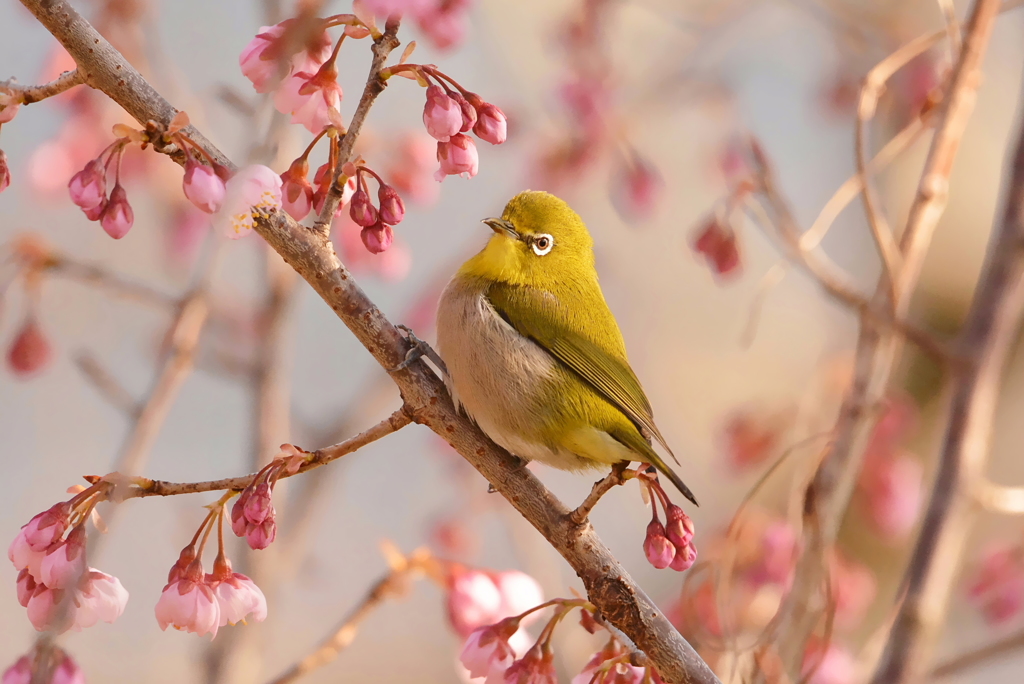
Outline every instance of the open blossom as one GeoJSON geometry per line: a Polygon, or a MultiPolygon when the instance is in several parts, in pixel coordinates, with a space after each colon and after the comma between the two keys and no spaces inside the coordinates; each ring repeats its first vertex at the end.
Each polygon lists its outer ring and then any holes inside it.
{"type": "Polygon", "coordinates": [[[281,177],[268,167],[261,165],[252,165],[240,169],[227,183],[224,203],[215,220],[221,225],[227,224],[227,236],[236,239],[251,233],[254,225],[253,212],[262,212],[282,208],[281,177]]]}
{"type": "Polygon", "coordinates": [[[71,628],[76,631],[93,626],[98,621],[113,623],[123,612],[129,597],[128,593],[117,578],[90,567],[79,584],[77,590],[72,596],[73,606],[73,621],[71,628]]]}
{"type": "Polygon", "coordinates": [[[292,115],[291,123],[304,125],[311,133],[316,134],[332,123],[332,117],[340,118],[338,111],[342,97],[342,89],[337,80],[337,70],[332,66],[313,73],[307,72],[298,72],[289,77],[274,94],[274,106],[282,113],[292,115]]]}
{"type": "Polygon", "coordinates": [[[473,177],[477,174],[479,162],[478,153],[474,142],[468,136],[461,134],[452,135],[448,142],[437,142],[437,159],[441,166],[434,174],[435,180],[441,183],[447,175],[461,175],[467,178],[473,177]]]}
{"type": "Polygon", "coordinates": [[[229,561],[225,558],[218,558],[212,574],[206,576],[206,583],[213,587],[213,592],[219,607],[219,626],[234,625],[245,620],[248,615],[256,622],[264,621],[267,614],[267,604],[264,594],[254,582],[244,574],[233,572],[229,561]]]}
{"type": "Polygon", "coordinates": [[[99,219],[104,231],[114,239],[119,239],[125,236],[132,226],[134,221],[133,211],[127,199],[127,195],[123,187],[118,182],[113,189],[99,219]]]}
{"type": "Polygon", "coordinates": [[[422,116],[424,124],[429,134],[441,143],[448,142],[455,135],[459,133],[463,125],[463,115],[462,110],[458,102],[447,94],[444,88],[438,85],[430,85],[426,91],[426,100],[422,116]]]}
{"type": "Polygon", "coordinates": [[[56,543],[49,548],[40,564],[40,572],[36,579],[50,588],[63,589],[77,584],[86,569],[85,562],[85,532],[83,526],[77,526],[65,540],[56,543]]]}
{"type": "Polygon", "coordinates": [[[503,673],[516,658],[515,652],[508,640],[519,631],[519,620],[504,620],[496,624],[481,627],[470,633],[460,654],[460,660],[472,678],[489,677],[496,673],[503,673]]]}
{"type": "Polygon", "coordinates": [[[197,573],[191,565],[180,578],[166,585],[155,608],[156,616],[159,626],[163,630],[170,626],[178,630],[194,633],[200,636],[210,633],[215,637],[221,623],[220,606],[212,588],[206,581],[199,566],[197,573]]]}
{"type": "Polygon", "coordinates": [[[52,356],[52,348],[48,338],[43,332],[34,316],[29,315],[26,319],[21,329],[16,335],[7,353],[7,362],[10,369],[16,376],[24,378],[32,375],[40,371],[48,365],[52,356]]]}
{"type": "Polygon", "coordinates": [[[220,207],[223,202],[225,194],[225,183],[215,172],[213,167],[198,163],[195,159],[189,156],[186,165],[183,180],[183,190],[186,197],[199,209],[207,213],[215,213],[220,207]]]}
{"type": "Polygon", "coordinates": [[[292,20],[287,20],[276,25],[261,27],[258,33],[243,50],[239,57],[239,64],[242,72],[252,83],[257,93],[266,93],[271,91],[277,83],[279,76],[286,76],[289,70],[315,72],[329,58],[332,45],[330,37],[325,31],[320,34],[319,38],[291,57],[287,65],[283,65],[279,62],[285,57],[281,52],[282,45],[279,40],[292,20]]]}

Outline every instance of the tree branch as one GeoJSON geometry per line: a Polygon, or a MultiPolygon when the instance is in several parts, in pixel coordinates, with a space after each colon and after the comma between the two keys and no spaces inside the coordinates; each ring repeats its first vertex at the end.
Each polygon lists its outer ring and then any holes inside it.
{"type": "MultiPolygon", "coordinates": [[[[1010,168],[1005,190],[1006,204],[1002,220],[990,241],[987,259],[973,301],[957,343],[968,363],[952,380],[952,396],[938,470],[920,532],[904,580],[906,592],[872,682],[876,684],[898,684],[920,680],[924,676],[953,591],[959,563],[974,514],[974,491],[984,475],[1004,368],[1015,343],[1024,309],[1024,166],[1024,120],[1022,116],[1018,146],[1010,168]]],[[[970,38],[964,46],[964,54],[972,50],[970,38]]]]}
{"type": "Polygon", "coordinates": [[[85,79],[78,69],[64,72],[56,79],[48,83],[39,85],[21,85],[10,79],[0,84],[0,90],[18,94],[20,103],[26,105],[34,103],[62,93],[71,88],[85,83],[85,79]]]}
{"type": "MultiPolygon", "coordinates": [[[[426,425],[451,443],[552,545],[580,575],[591,601],[649,656],[668,684],[711,684],[719,680],[604,545],[589,524],[577,527],[569,517],[569,510],[510,454],[496,445],[454,407],[441,380],[420,360],[391,374],[416,422],[426,425]]],[[[280,210],[257,222],[256,231],[311,285],[384,369],[397,367],[404,359],[408,347],[404,337],[368,298],[338,259],[323,232],[306,230],[280,210]]],[[[177,111],[64,0],[21,0],[24,4],[64,46],[87,75],[87,82],[106,93],[140,122],[154,120],[167,124],[177,111]]],[[[190,126],[187,135],[229,168],[236,168],[197,130],[190,126]]],[[[179,153],[172,158],[184,161],[179,153]]]]}
{"type": "Polygon", "coordinates": [[[1005,638],[975,650],[957,656],[935,667],[929,674],[929,679],[939,679],[956,674],[962,671],[1024,648],[1024,631],[1020,631],[1005,638]]]}

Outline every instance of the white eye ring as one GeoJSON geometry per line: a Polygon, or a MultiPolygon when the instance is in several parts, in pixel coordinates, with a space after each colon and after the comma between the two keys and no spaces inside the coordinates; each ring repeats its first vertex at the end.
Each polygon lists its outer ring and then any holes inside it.
{"type": "Polygon", "coordinates": [[[531,244],[533,251],[539,256],[547,255],[552,249],[555,242],[553,237],[549,234],[538,234],[532,239],[531,244]]]}

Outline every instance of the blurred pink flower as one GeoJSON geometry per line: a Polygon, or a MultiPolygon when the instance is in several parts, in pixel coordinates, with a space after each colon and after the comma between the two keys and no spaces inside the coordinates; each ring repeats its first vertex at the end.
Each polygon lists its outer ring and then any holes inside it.
{"type": "Polygon", "coordinates": [[[862,512],[871,526],[883,539],[894,542],[905,538],[912,531],[924,501],[924,469],[919,460],[908,453],[868,452],[858,482],[858,491],[862,512]]]}
{"type": "Polygon", "coordinates": [[[15,663],[5,670],[0,680],[0,684],[30,684],[32,677],[32,660],[26,655],[19,658],[15,663]]]}
{"type": "Polygon", "coordinates": [[[284,66],[280,63],[287,58],[282,51],[283,46],[279,40],[292,20],[287,20],[276,25],[261,27],[258,33],[243,50],[239,57],[239,64],[242,72],[253,84],[257,93],[268,93],[276,86],[280,79],[287,76],[291,70],[314,72],[330,57],[332,44],[329,34],[324,31],[314,43],[311,50],[309,45],[291,57],[284,66]]]}
{"type": "Polygon", "coordinates": [[[729,465],[739,470],[744,470],[761,464],[776,452],[783,433],[789,423],[789,418],[779,413],[771,414],[763,410],[743,408],[732,412],[726,419],[722,431],[723,446],[729,465]]]}
{"type": "Polygon", "coordinates": [[[553,652],[545,652],[540,646],[535,645],[520,659],[515,661],[505,670],[504,679],[504,684],[557,684],[557,677],[553,663],[553,652]]]}
{"type": "Polygon", "coordinates": [[[215,172],[212,167],[199,163],[190,155],[187,161],[183,178],[183,190],[185,195],[194,206],[204,212],[212,214],[218,211],[223,202],[225,194],[225,183],[215,172]]]}
{"type": "Polygon", "coordinates": [[[71,628],[76,631],[93,626],[98,621],[112,623],[123,613],[129,596],[119,579],[90,567],[72,597],[74,608],[71,628]]]}
{"type": "Polygon", "coordinates": [[[440,190],[433,178],[433,173],[437,160],[437,143],[430,137],[415,133],[407,133],[400,138],[396,154],[388,170],[387,177],[397,190],[414,202],[428,204],[436,200],[440,190]]]}
{"type": "Polygon", "coordinates": [[[852,684],[856,677],[856,663],[852,655],[846,648],[834,643],[828,643],[823,646],[819,643],[810,643],[805,651],[803,659],[802,673],[808,684],[852,684]]]}
{"type": "Polygon", "coordinates": [[[1018,615],[1024,607],[1024,551],[1018,546],[1003,545],[990,548],[983,553],[980,561],[973,571],[968,586],[968,596],[978,607],[987,623],[995,625],[1003,623],[1018,615]]]}
{"type": "Polygon", "coordinates": [[[506,616],[498,617],[502,604],[502,595],[490,575],[482,571],[453,565],[449,577],[448,585],[447,610],[450,623],[460,636],[466,637],[474,630],[482,626],[489,625],[506,616]]]}
{"type": "Polygon", "coordinates": [[[598,675],[602,665],[607,659],[602,657],[600,652],[593,656],[581,672],[571,680],[571,684],[642,684],[645,673],[645,668],[637,667],[626,663],[620,662],[610,666],[598,675]]]}
{"type": "Polygon", "coordinates": [[[452,135],[448,142],[437,142],[437,159],[441,167],[435,172],[434,177],[438,182],[442,182],[447,175],[461,175],[466,178],[471,178],[477,174],[479,161],[477,149],[471,138],[463,134],[452,135]]]}
{"type": "Polygon", "coordinates": [[[298,72],[288,77],[274,94],[274,104],[279,112],[292,115],[291,123],[304,125],[313,135],[319,133],[336,119],[340,120],[339,106],[343,95],[341,86],[337,83],[337,70],[331,65],[314,73],[306,72],[298,72]]]}
{"type": "Polygon", "coordinates": [[[366,11],[378,17],[385,19],[392,15],[403,15],[420,10],[436,0],[361,0],[362,4],[366,11]]]}
{"type": "Polygon", "coordinates": [[[633,152],[624,163],[617,164],[611,178],[611,189],[609,196],[616,211],[624,220],[647,220],[652,217],[656,209],[664,188],[664,181],[658,169],[649,161],[633,152]]]}
{"type": "Polygon", "coordinates": [[[764,584],[774,584],[788,588],[794,567],[798,545],[797,534],[788,522],[781,520],[772,520],[765,528],[761,536],[759,553],[755,554],[756,561],[748,568],[745,574],[747,580],[757,587],[764,584]]]}
{"type": "Polygon", "coordinates": [[[735,232],[729,227],[722,225],[714,215],[701,224],[692,239],[691,247],[697,254],[703,256],[714,273],[719,276],[732,276],[737,275],[741,265],[741,261],[735,232]]]}
{"type": "Polygon", "coordinates": [[[76,662],[68,654],[64,653],[61,661],[54,670],[50,684],[85,684],[86,680],[84,674],[76,662]]]}
{"type": "Polygon", "coordinates": [[[200,636],[210,633],[215,637],[221,623],[220,607],[213,590],[206,582],[200,567],[196,573],[195,568],[198,564],[193,564],[180,578],[166,585],[155,608],[156,617],[161,629],[165,630],[169,625],[179,630],[195,633],[200,636]]]}
{"type": "Polygon", "coordinates": [[[438,49],[448,49],[461,41],[465,33],[467,25],[467,12],[469,5],[469,0],[430,0],[416,12],[417,23],[421,30],[438,49]]]}
{"type": "Polygon", "coordinates": [[[50,362],[52,355],[52,348],[48,338],[43,332],[34,316],[28,315],[7,352],[7,365],[16,377],[26,378],[44,369],[50,362]]]}
{"type": "Polygon", "coordinates": [[[115,239],[120,239],[126,235],[134,224],[134,213],[129,203],[123,186],[117,183],[112,190],[108,201],[99,218],[102,227],[109,236],[115,239]]]}
{"type": "Polygon", "coordinates": [[[830,582],[832,598],[835,608],[834,618],[836,626],[842,629],[853,629],[860,625],[877,593],[877,583],[874,575],[870,569],[861,563],[846,557],[837,551],[829,557],[830,582]]]}
{"type": "Polygon", "coordinates": [[[275,209],[280,209],[282,205],[281,177],[266,166],[256,164],[243,167],[227,182],[224,204],[215,217],[215,222],[219,225],[227,227],[227,235],[234,240],[249,234],[254,226],[253,212],[264,212],[275,209]]]}
{"type": "MultiPolygon", "coordinates": [[[[537,581],[529,575],[517,570],[508,570],[493,573],[492,578],[500,596],[500,604],[496,614],[498,619],[502,619],[520,614],[544,602],[542,589],[537,581]]],[[[539,617],[539,613],[532,613],[522,619],[523,624],[528,624],[539,617]]]]}
{"type": "Polygon", "coordinates": [[[463,117],[461,108],[456,100],[449,96],[443,87],[435,84],[429,86],[426,90],[426,100],[423,111],[422,119],[428,133],[439,142],[446,143],[455,135],[459,133],[463,123],[463,117]]]}
{"type": "Polygon", "coordinates": [[[471,678],[487,677],[489,679],[504,672],[515,659],[515,654],[509,640],[519,629],[519,620],[504,620],[496,624],[478,628],[470,633],[460,654],[460,661],[468,671],[471,678]]]}
{"type": "Polygon", "coordinates": [[[190,203],[181,202],[175,209],[171,219],[167,222],[165,236],[166,252],[174,263],[178,265],[190,265],[197,255],[199,246],[210,228],[211,220],[209,215],[197,209],[190,203]]]}
{"type": "Polygon", "coordinates": [[[62,589],[77,585],[86,568],[85,561],[85,531],[83,525],[77,525],[65,540],[57,542],[48,549],[40,565],[40,573],[36,576],[36,580],[51,588],[62,589]]]}

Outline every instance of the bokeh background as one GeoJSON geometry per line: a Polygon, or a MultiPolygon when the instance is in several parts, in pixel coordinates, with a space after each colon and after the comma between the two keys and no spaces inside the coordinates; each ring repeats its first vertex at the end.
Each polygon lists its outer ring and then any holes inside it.
{"type": "MultiPolygon", "coordinates": [[[[781,259],[779,249],[752,224],[738,225],[740,272],[719,278],[690,247],[695,232],[735,180],[736,139],[753,132],[776,164],[782,188],[805,227],[853,169],[853,127],[856,86],[869,67],[908,39],[944,25],[936,3],[838,0],[686,1],[477,0],[467,7],[465,37],[442,51],[411,21],[399,35],[420,41],[414,60],[434,63],[509,115],[510,139],[501,147],[481,145],[478,177],[446,179],[431,202],[408,201],[409,214],[396,231],[403,251],[383,267],[367,257],[355,273],[391,320],[412,322],[431,340],[429,296],[488,236],[479,223],[522,189],[554,188],[582,214],[594,236],[602,283],[667,439],[684,458],[680,472],[703,503],[693,511],[698,549],[708,548],[770,461],[738,469],[727,428],[736,415],[786,416],[771,455],[830,424],[857,321],[795,268],[769,292],[761,280],[781,259]],[[607,138],[565,173],[554,174],[549,157],[568,141],[587,133],[565,94],[579,72],[607,71],[607,138]],[[600,4],[602,57],[585,65],[567,46],[565,26],[600,4]],[[632,150],[658,173],[652,200],[630,201],[625,150],[632,150]],[[751,335],[752,307],[765,296],[751,335]]],[[[524,570],[538,578],[549,596],[566,595],[581,584],[556,553],[432,432],[414,425],[307,477],[322,480],[302,539],[290,545],[287,500],[282,515],[269,616],[253,641],[226,681],[264,681],[307,652],[386,568],[377,544],[387,538],[406,551],[425,544],[473,565],[524,570]]],[[[80,475],[109,472],[129,426],[124,414],[104,401],[74,361],[89,353],[136,397],[148,391],[170,313],[55,275],[43,283],[39,316],[56,354],[46,370],[26,380],[0,370],[0,431],[4,445],[0,539],[11,539],[29,518],[58,500],[80,475]]],[[[61,169],[39,157],[41,147],[56,139],[70,114],[58,101],[26,106],[0,137],[15,181],[0,197],[0,243],[29,232],[40,236],[61,252],[177,297],[221,236],[185,239],[176,207],[181,170],[166,160],[134,150],[140,169],[127,181],[137,223],[128,237],[114,243],[67,200],[61,169]]],[[[243,160],[266,130],[266,106],[249,116],[230,101],[257,102],[237,65],[238,54],[262,24],[262,4],[251,0],[100,2],[75,3],[88,16],[104,15],[136,65],[230,157],[243,160]]],[[[213,279],[214,319],[203,334],[197,369],[189,377],[140,473],[177,482],[249,473],[253,459],[252,384],[227,361],[250,356],[260,332],[253,319],[267,288],[264,247],[256,235],[223,245],[213,279]]],[[[207,640],[158,629],[152,610],[170,566],[214,497],[201,495],[126,502],[92,564],[119,577],[132,596],[121,619],[63,639],[92,682],[203,682],[207,640]]],[[[998,204],[1005,151],[1017,118],[1024,49],[1024,10],[1000,18],[985,65],[985,80],[952,177],[952,195],[925,269],[914,317],[948,331],[967,306],[998,204]]],[[[290,425],[281,439],[312,449],[367,428],[399,405],[398,395],[381,370],[312,291],[300,282],[287,329],[290,425]]],[[[367,621],[354,645],[307,681],[456,682],[457,637],[447,628],[442,590],[423,580],[402,600],[387,603],[367,621]]],[[[596,529],[643,587],[666,609],[678,599],[682,576],[648,566],[640,548],[649,513],[634,487],[611,491],[593,516],[596,529]]],[[[422,89],[396,78],[374,108],[361,152],[385,176],[398,140],[419,135],[422,89]]],[[[17,2],[0,3],[0,77],[38,82],[58,45],[17,2]]],[[[869,292],[879,268],[861,208],[855,201],[830,231],[823,248],[869,292]]],[[[1018,414],[1024,396],[1019,359],[1010,369],[991,475],[1006,485],[1024,481],[1018,414]]],[[[909,365],[904,375],[923,416],[911,447],[930,472],[941,413],[941,386],[928,369],[909,365]]],[[[949,60],[940,48],[888,92],[872,136],[882,142],[907,120],[914,96],[949,60]]],[[[14,594],[15,569],[4,564],[0,582],[0,666],[29,649],[35,635],[14,594]]],[[[960,598],[941,650],[946,657],[1012,632],[1015,622],[992,628],[960,598]]],[[[880,584],[872,616],[888,611],[907,545],[853,544],[880,584]]],[[[882,192],[893,217],[904,216],[927,145],[925,140],[881,176],[882,192]]],[[[352,42],[339,59],[346,119],[354,107],[369,61],[368,42],[352,42]]],[[[581,629],[563,629],[559,665],[567,682],[595,645],[581,629]]],[[[537,468],[537,475],[566,502],[581,501],[594,479],[537,468]]],[[[1024,658],[1009,657],[960,675],[956,681],[1019,681],[1024,658]]],[[[19,286],[3,294],[0,345],[10,345],[28,304],[19,286]]],[[[982,516],[973,544],[1019,537],[1019,521],[982,516]]],[[[793,482],[783,473],[765,487],[765,505],[784,512],[793,482]]],[[[293,126],[275,169],[281,172],[309,138],[293,126]]],[[[309,495],[294,480],[280,486],[285,498],[309,495]]],[[[871,630],[866,625],[850,642],[862,646],[871,630]]],[[[347,2],[332,2],[327,11],[347,11],[347,2]]]]}

